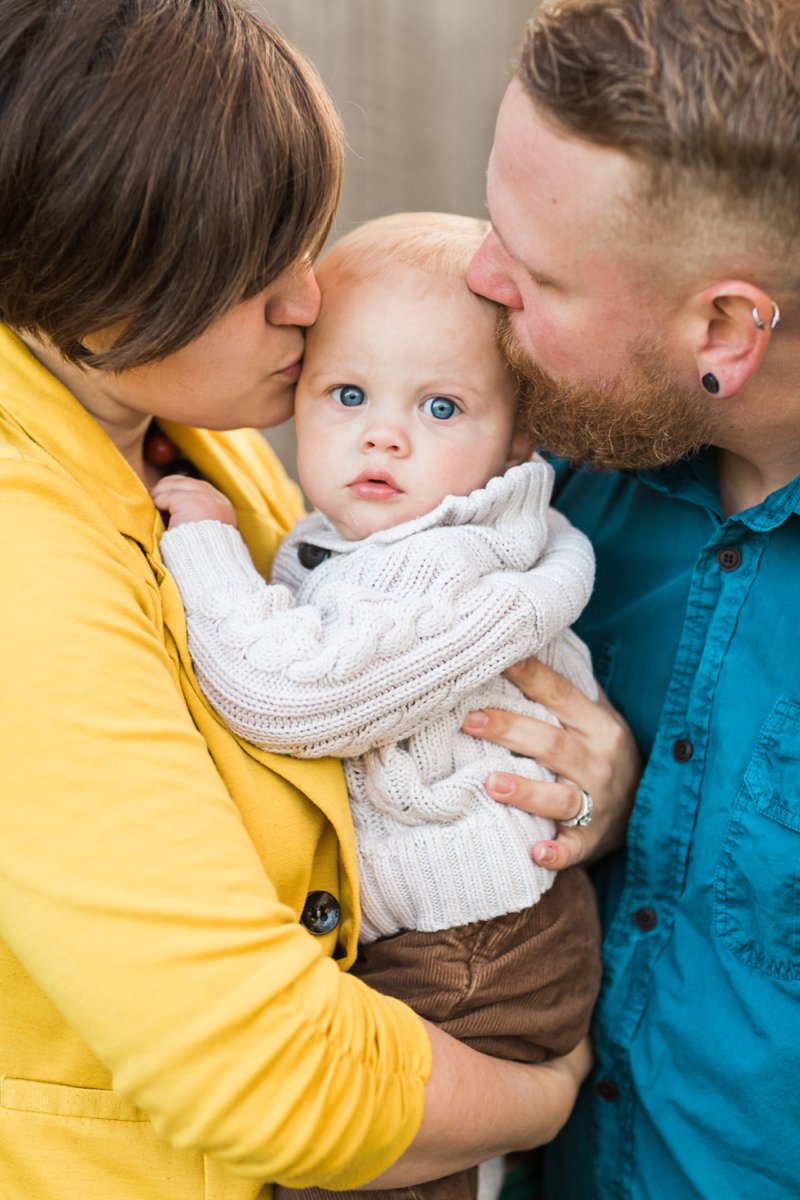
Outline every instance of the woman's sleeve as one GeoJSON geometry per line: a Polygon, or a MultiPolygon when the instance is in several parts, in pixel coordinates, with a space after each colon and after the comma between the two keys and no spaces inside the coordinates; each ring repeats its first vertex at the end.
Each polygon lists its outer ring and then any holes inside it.
{"type": "Polygon", "coordinates": [[[311,758],[332,754],[352,756],[412,734],[434,714],[452,709],[461,698],[518,660],[537,652],[575,620],[589,598],[593,580],[593,554],[585,537],[556,515],[550,520],[548,544],[537,565],[525,573],[505,571],[479,576],[467,555],[434,570],[423,542],[402,561],[406,576],[400,599],[394,599],[391,576],[365,584],[349,578],[327,590],[324,607],[295,605],[287,588],[268,585],[253,567],[242,540],[233,527],[209,521],[182,525],[162,539],[163,556],[179,587],[186,610],[190,646],[196,674],[209,700],[238,735],[265,749],[311,758]],[[415,572],[419,587],[408,586],[408,577],[415,572]]]}
{"type": "MultiPolygon", "coordinates": [[[[430,1060],[428,1037],[412,1011],[340,972],[279,899],[182,698],[179,679],[158,626],[158,588],[149,571],[136,566],[139,547],[97,527],[97,514],[84,511],[82,497],[53,471],[3,460],[0,544],[5,579],[0,590],[0,620],[5,648],[0,687],[0,752],[3,764],[0,851],[0,932],[20,962],[113,1077],[115,1089],[150,1116],[158,1134],[173,1145],[210,1154],[247,1176],[299,1186],[354,1187],[378,1174],[401,1154],[419,1127],[430,1060]]],[[[264,803],[270,803],[269,774],[265,769],[264,803]]]]}

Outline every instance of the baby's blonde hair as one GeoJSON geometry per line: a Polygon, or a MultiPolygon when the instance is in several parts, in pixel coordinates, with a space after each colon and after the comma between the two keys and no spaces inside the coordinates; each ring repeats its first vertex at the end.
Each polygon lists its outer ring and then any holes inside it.
{"type": "Polygon", "coordinates": [[[380,272],[388,266],[399,265],[416,268],[455,282],[464,281],[468,264],[489,231],[488,221],[456,214],[433,212],[401,212],[367,221],[340,238],[326,255],[321,265],[323,277],[329,271],[354,280],[364,280],[380,272]]]}

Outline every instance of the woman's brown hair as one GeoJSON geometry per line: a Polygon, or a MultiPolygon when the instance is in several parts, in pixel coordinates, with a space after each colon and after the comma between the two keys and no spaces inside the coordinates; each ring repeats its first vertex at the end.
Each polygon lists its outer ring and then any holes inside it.
{"type": "Polygon", "coordinates": [[[261,290],[303,254],[316,254],[328,233],[338,200],[343,162],[339,121],[313,68],[272,29],[232,0],[0,0],[0,312],[10,326],[48,338],[67,358],[116,371],[161,358],[181,348],[242,299],[261,290]],[[125,330],[112,347],[87,359],[82,337],[119,322],[125,330]]]}

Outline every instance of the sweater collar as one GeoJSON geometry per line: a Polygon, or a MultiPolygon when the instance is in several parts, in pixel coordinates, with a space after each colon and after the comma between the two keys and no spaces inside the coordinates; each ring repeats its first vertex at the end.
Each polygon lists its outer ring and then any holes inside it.
{"type": "Polygon", "coordinates": [[[542,548],[543,525],[552,490],[554,472],[550,465],[536,455],[531,461],[511,468],[502,475],[494,477],[482,488],[475,490],[466,496],[447,495],[436,508],[421,516],[372,534],[361,540],[347,539],[337,531],[329,518],[317,510],[314,515],[314,526],[308,533],[315,544],[337,553],[349,553],[360,547],[374,547],[395,545],[418,533],[445,527],[473,528],[484,534],[490,529],[509,542],[510,565],[518,565],[512,561],[519,555],[521,564],[537,558],[542,548]]]}
{"type": "Polygon", "coordinates": [[[119,530],[152,551],[163,526],[146,488],[106,434],[66,387],[49,372],[7,326],[0,324],[0,417],[8,424],[11,438],[26,442],[25,454],[29,457],[38,451],[42,460],[76,480],[80,486],[102,509],[119,530]]]}
{"type": "MultiPolygon", "coordinates": [[[[93,499],[117,530],[141,545],[148,554],[155,555],[164,524],[146,488],[108,436],[74,396],[38,360],[8,327],[0,323],[0,422],[6,426],[9,443],[18,443],[26,458],[36,457],[71,478],[93,499]]],[[[294,489],[281,484],[277,469],[270,476],[268,464],[254,454],[250,430],[215,432],[159,421],[162,429],[214,485],[223,489],[238,509],[240,528],[259,567],[265,574],[277,547],[281,530],[289,529],[301,506],[293,501],[294,489]]]]}

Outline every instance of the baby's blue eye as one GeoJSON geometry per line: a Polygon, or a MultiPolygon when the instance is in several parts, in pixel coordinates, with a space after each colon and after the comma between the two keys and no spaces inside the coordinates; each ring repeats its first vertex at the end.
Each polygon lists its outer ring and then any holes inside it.
{"type": "Polygon", "coordinates": [[[343,385],[332,390],[331,395],[337,402],[346,407],[356,407],[366,403],[366,396],[363,390],[355,385],[343,385]]]}
{"type": "Polygon", "coordinates": [[[456,402],[449,398],[442,396],[433,396],[425,400],[422,406],[422,410],[438,420],[447,420],[460,411],[456,402]]]}

